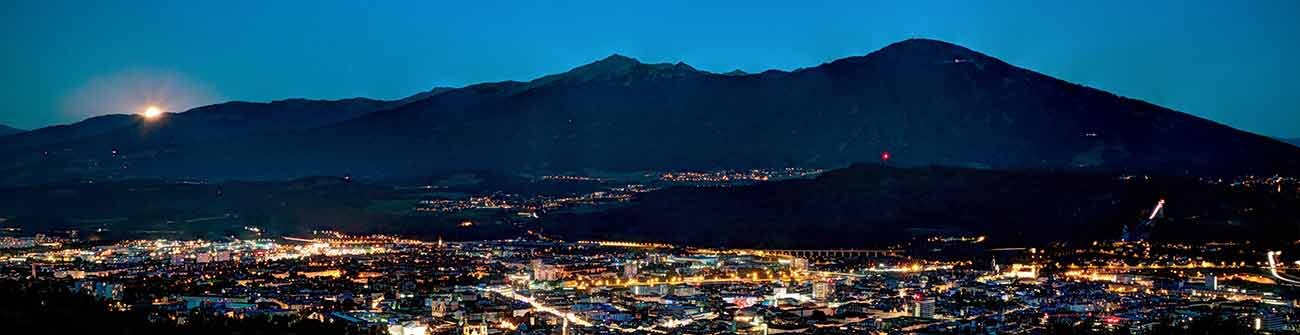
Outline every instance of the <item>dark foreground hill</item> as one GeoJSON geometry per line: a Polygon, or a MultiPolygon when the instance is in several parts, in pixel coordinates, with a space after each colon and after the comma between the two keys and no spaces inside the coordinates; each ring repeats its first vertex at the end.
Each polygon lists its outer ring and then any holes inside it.
{"type": "Polygon", "coordinates": [[[1248,240],[1263,243],[1290,243],[1300,238],[1300,185],[1293,180],[1257,179],[1247,184],[1187,177],[1122,177],[1106,174],[1040,171],[1008,171],[929,167],[904,168],[873,165],[858,165],[828,172],[819,177],[732,187],[676,187],[640,194],[636,200],[620,205],[542,211],[540,221],[518,215],[516,209],[484,209],[438,214],[414,211],[421,199],[463,199],[471,195],[505,192],[532,195],[572,196],[610,187],[485,174],[454,174],[433,181],[434,187],[400,187],[354,182],[338,177],[317,177],[278,182],[197,183],[149,180],[54,184],[0,188],[0,215],[6,226],[56,234],[75,229],[94,238],[177,238],[243,236],[250,234],[244,227],[257,227],[267,234],[300,234],[321,228],[360,233],[394,233],[429,239],[443,237],[452,240],[516,238],[531,230],[571,240],[600,239],[670,242],[697,246],[822,248],[877,247],[915,238],[942,235],[984,235],[997,244],[1043,243],[1053,241],[1118,239],[1123,226],[1140,224],[1160,199],[1166,200],[1150,237],[1159,240],[1248,240]],[[479,223],[464,228],[464,221],[479,223]]]}
{"type": "MultiPolygon", "coordinates": [[[[65,175],[93,177],[182,177],[264,179],[343,174],[376,178],[409,177],[456,170],[479,170],[538,173],[590,170],[623,171],[803,166],[834,167],[871,159],[883,151],[893,152],[896,164],[915,166],[938,165],[1001,169],[1082,169],[1184,175],[1300,172],[1300,148],[1165,108],[1052,78],[956,45],[932,40],[917,39],[900,42],[863,56],[851,57],[800,70],[718,74],[700,71],[685,64],[646,64],[617,55],[562,73],[524,82],[503,82],[435,90],[336,122],[319,122],[246,136],[222,136],[178,144],[138,128],[64,144],[42,146],[64,154],[56,159],[43,158],[35,146],[13,155],[40,158],[12,167],[11,180],[55,170],[49,178],[65,175]],[[105,146],[116,146],[122,157],[105,157],[105,146]]],[[[297,124],[290,120],[266,121],[257,114],[236,114],[251,123],[297,124]]],[[[198,128],[184,133],[226,133],[198,128]]]]}
{"type": "Polygon", "coordinates": [[[546,220],[546,232],[573,239],[604,239],[654,241],[711,246],[797,248],[835,248],[879,246],[917,237],[944,235],[985,235],[997,243],[1104,240],[1118,239],[1123,226],[1141,222],[1161,198],[1166,200],[1163,213],[1156,220],[1151,238],[1166,240],[1229,240],[1290,241],[1300,237],[1300,203],[1293,183],[1277,192],[1273,184],[1255,188],[1203,182],[1195,178],[1175,177],[1151,178],[1144,177],[1118,178],[1112,175],[1024,171],[996,171],[955,168],[902,168],[873,165],[856,165],[846,169],[831,171],[813,180],[793,180],[730,188],[675,188],[646,194],[630,206],[601,213],[555,215],[546,220]]]}
{"type": "MultiPolygon", "coordinates": [[[[428,190],[351,182],[340,177],[309,177],[289,181],[269,182],[233,182],[213,184],[151,180],[137,180],[90,183],[55,183],[32,186],[0,188],[0,218],[5,227],[18,227],[29,233],[63,234],[69,231],[77,231],[80,238],[97,239],[178,238],[182,239],[201,238],[252,237],[254,233],[245,227],[256,227],[267,236],[306,234],[320,229],[362,233],[394,233],[430,239],[475,240],[519,237],[524,233],[508,223],[518,215],[504,210],[460,213],[436,216],[412,214],[411,209],[419,199],[429,198],[428,190]],[[457,225],[467,219],[485,223],[468,228],[457,225]]],[[[458,188],[440,188],[438,192],[457,192],[458,188]]]]}

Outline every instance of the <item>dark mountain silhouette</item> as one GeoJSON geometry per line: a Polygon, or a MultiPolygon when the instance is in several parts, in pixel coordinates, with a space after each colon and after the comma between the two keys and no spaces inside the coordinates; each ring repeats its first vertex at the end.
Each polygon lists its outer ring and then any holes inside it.
{"type": "Polygon", "coordinates": [[[59,144],[69,141],[102,134],[138,121],[135,115],[104,115],[87,119],[73,124],[52,126],[37,129],[10,136],[0,137],[0,147],[9,151],[20,148],[34,148],[33,150],[44,150],[36,147],[59,144]]]}
{"type": "MultiPolygon", "coordinates": [[[[619,54],[569,71],[524,82],[499,82],[436,90],[411,101],[332,124],[259,133],[255,136],[227,136],[175,146],[164,155],[133,157],[116,175],[258,179],[347,174],[377,178],[405,177],[460,170],[489,170],[519,172],[661,170],[799,166],[833,167],[874,158],[882,151],[891,151],[895,164],[957,166],[1002,169],[1085,169],[1170,174],[1295,173],[1300,165],[1300,148],[1172,110],[1052,78],[949,43],[918,38],[896,43],[864,56],[851,57],[801,70],[719,74],[700,71],[682,63],[645,64],[619,54]]],[[[84,143],[139,143],[125,151],[147,150],[159,143],[130,138],[143,130],[134,129],[84,143]]]]}
{"type": "Polygon", "coordinates": [[[1279,140],[1296,146],[1300,146],[1300,138],[1279,138],[1279,140]]]}
{"type": "Polygon", "coordinates": [[[25,130],[8,126],[6,125],[0,124],[0,136],[9,135],[25,131],[25,130]]]}
{"type": "Polygon", "coordinates": [[[141,144],[168,144],[213,138],[309,129],[346,120],[367,113],[405,103],[407,100],[383,101],[361,98],[331,101],[321,100],[290,99],[265,103],[243,102],[230,102],[200,107],[181,113],[169,114],[156,120],[148,120],[136,115],[104,115],[69,125],[41,128],[18,136],[5,138],[0,143],[0,148],[9,149],[49,146],[79,149],[87,145],[101,144],[126,148],[141,144]]]}
{"type": "Polygon", "coordinates": [[[1109,174],[1039,171],[1006,171],[935,167],[903,168],[864,164],[827,172],[814,180],[792,180],[729,188],[678,187],[644,194],[629,206],[603,212],[547,215],[544,230],[567,239],[605,239],[668,242],[702,246],[795,248],[823,249],[827,248],[876,247],[916,237],[943,235],[987,235],[995,243],[1043,242],[1061,240],[1111,240],[1119,238],[1122,227],[1140,222],[1160,198],[1166,201],[1163,218],[1155,223],[1152,238],[1164,240],[1245,240],[1289,243],[1300,236],[1300,204],[1294,191],[1279,193],[1269,186],[1257,190],[1203,182],[1193,177],[1119,178],[1109,174]]]}
{"type": "Polygon", "coordinates": [[[107,115],[95,117],[74,124],[47,127],[0,138],[0,153],[7,153],[18,159],[7,167],[11,175],[6,182],[50,181],[74,177],[103,177],[128,172],[134,162],[162,159],[174,152],[224,142],[244,143],[251,138],[268,134],[287,134],[339,122],[382,109],[390,108],[437,94],[446,89],[436,89],[399,100],[387,101],[359,98],[336,100],[289,99],[266,103],[230,102],[200,107],[150,120],[137,115],[107,115]],[[124,165],[107,165],[107,159],[124,165]]]}

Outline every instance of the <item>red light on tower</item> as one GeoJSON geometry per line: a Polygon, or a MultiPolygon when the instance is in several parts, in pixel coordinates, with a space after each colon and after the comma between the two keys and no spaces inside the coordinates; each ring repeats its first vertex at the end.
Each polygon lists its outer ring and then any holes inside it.
{"type": "Polygon", "coordinates": [[[890,152],[886,151],[884,151],[880,154],[880,158],[883,163],[887,163],[890,160],[891,156],[890,152]]]}

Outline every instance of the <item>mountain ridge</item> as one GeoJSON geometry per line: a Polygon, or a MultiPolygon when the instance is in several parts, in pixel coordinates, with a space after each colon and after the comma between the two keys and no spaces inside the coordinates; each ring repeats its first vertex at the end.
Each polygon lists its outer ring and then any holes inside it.
{"type": "Polygon", "coordinates": [[[893,151],[896,164],[961,166],[991,169],[1090,169],[1167,174],[1295,173],[1300,165],[1300,150],[1264,137],[1148,103],[1047,76],[948,42],[911,38],[870,53],[789,71],[769,70],[757,74],[731,75],[699,71],[684,63],[647,64],[618,54],[562,72],[529,80],[483,83],[432,92],[389,108],[380,108],[334,123],[176,148],[170,156],[132,162],[132,175],[246,179],[289,178],[306,175],[352,175],[375,178],[411,177],[451,170],[497,170],[535,172],[598,170],[625,171],[803,166],[832,167],[874,159],[881,151],[893,151]]]}
{"type": "Polygon", "coordinates": [[[0,124],[0,136],[10,135],[26,131],[15,127],[7,126],[9,125],[0,124]]]}
{"type": "MultiPolygon", "coordinates": [[[[1110,107],[1124,107],[1145,115],[1149,118],[1174,119],[1180,123],[1191,123],[1195,126],[1237,137],[1245,136],[1257,140],[1263,137],[1238,131],[1216,123],[1166,109],[1137,100],[1117,96],[1110,93],[1063,81],[1035,72],[1014,67],[994,58],[948,43],[929,40],[909,40],[893,44],[868,55],[845,58],[809,68],[803,68],[788,72],[780,71],[766,71],[756,76],[731,77],[698,72],[699,77],[680,77],[654,78],[666,83],[694,78],[705,80],[715,80],[721,78],[734,78],[738,81],[769,80],[802,77],[824,82],[832,79],[829,75],[859,70],[862,66],[891,67],[901,62],[909,69],[933,65],[943,66],[947,65],[968,67],[973,71],[996,71],[1000,74],[1030,76],[1019,80],[1036,80],[1043,84],[1088,95],[1090,99],[1114,99],[1110,107]],[[944,54],[942,58],[932,59],[935,52],[944,54]]],[[[463,107],[450,102],[443,106],[431,106],[415,104],[366,116],[349,122],[355,124],[386,117],[419,119],[418,114],[425,114],[434,109],[459,109],[463,107]]],[[[507,109],[518,110],[522,107],[540,104],[529,100],[542,92],[522,93],[527,90],[514,91],[507,89],[505,95],[519,94],[518,101],[509,101],[517,106],[482,106],[477,102],[459,101],[476,105],[476,112],[492,109],[502,114],[507,109]]],[[[621,79],[607,82],[567,82],[568,87],[552,87],[550,92],[564,94],[564,90],[587,89],[591,85],[620,87],[635,84],[621,79]]],[[[1096,156],[1105,155],[1110,148],[1105,145],[1099,145],[1098,152],[1077,154],[1077,165],[1098,165],[1096,156]]],[[[827,165],[839,165],[874,157],[874,152],[865,152],[856,159],[839,161],[827,165]]],[[[584,97],[574,97],[564,103],[596,100],[602,97],[589,95],[584,97]]],[[[1069,121],[1076,123],[1087,123],[1088,114],[1069,121]]],[[[522,117],[531,120],[546,119],[547,116],[530,116],[522,117]]],[[[1091,134],[1085,130],[1080,130],[1074,135],[1082,137],[1091,134]]],[[[896,78],[904,78],[911,73],[892,73],[896,78]]],[[[515,84],[504,82],[496,84],[508,88],[515,84]]],[[[673,93],[680,95],[691,95],[699,92],[673,93]]],[[[892,145],[882,145],[879,150],[886,150],[892,145]]],[[[383,124],[406,124],[392,121],[383,124]]],[[[1296,153],[1292,151],[1287,154],[1293,158],[1296,153]]],[[[552,111],[556,114],[563,114],[563,111],[552,111]]],[[[962,161],[952,165],[964,165],[962,161]]],[[[1064,106],[1049,106],[1058,109],[1064,106]]],[[[741,82],[746,86],[753,83],[741,82]]],[[[1095,127],[1103,126],[1092,122],[1095,127]]],[[[335,125],[342,128],[349,125],[335,125]]],[[[539,88],[530,86],[533,91],[539,88]]],[[[461,113],[452,110],[452,114],[461,113]]],[[[710,167],[728,167],[716,165],[710,167]]],[[[480,84],[490,86],[495,84],[480,84]]],[[[455,115],[441,115],[447,117],[455,115]]]]}
{"type": "MultiPolygon", "coordinates": [[[[445,92],[447,88],[436,88],[406,98],[388,101],[357,97],[329,100],[294,98],[275,100],[267,102],[231,101],[196,107],[182,112],[168,113],[156,120],[148,120],[136,114],[109,114],[92,117],[76,123],[43,127],[26,132],[22,137],[9,137],[0,142],[0,150],[12,150],[43,145],[57,145],[67,142],[83,141],[112,132],[130,132],[143,133],[165,128],[176,123],[206,123],[215,122],[228,123],[223,127],[217,128],[222,134],[186,135],[201,139],[217,135],[234,135],[267,131],[288,131],[301,130],[342,121],[371,111],[407,103],[445,92]],[[238,129],[230,128],[235,124],[238,129]]],[[[171,130],[177,132],[213,132],[207,129],[195,129],[210,125],[195,125],[187,129],[171,130]]]]}

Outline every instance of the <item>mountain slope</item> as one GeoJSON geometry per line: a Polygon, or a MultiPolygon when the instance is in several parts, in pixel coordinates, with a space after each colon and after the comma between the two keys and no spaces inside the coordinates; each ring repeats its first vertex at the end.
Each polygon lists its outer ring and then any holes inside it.
{"type": "Polygon", "coordinates": [[[108,132],[138,121],[135,115],[104,115],[90,118],[73,124],[52,126],[32,130],[13,136],[0,137],[0,149],[9,152],[13,149],[20,148],[28,148],[61,143],[67,141],[98,135],[108,132]]]}
{"type": "Polygon", "coordinates": [[[1284,139],[1280,138],[1279,140],[1296,146],[1300,146],[1300,138],[1294,138],[1284,139]]]}
{"type": "Polygon", "coordinates": [[[1,124],[0,125],[0,136],[2,136],[14,134],[19,133],[25,131],[25,130],[20,129],[1,124]]]}
{"type": "Polygon", "coordinates": [[[399,100],[387,101],[359,98],[336,100],[289,99],[265,103],[231,102],[199,107],[181,113],[167,114],[156,119],[147,119],[137,115],[107,115],[95,117],[72,124],[48,127],[0,138],[0,153],[17,159],[0,167],[8,176],[0,179],[0,183],[28,183],[84,177],[149,176],[130,170],[135,163],[167,159],[173,153],[216,143],[237,143],[268,134],[290,134],[343,121],[382,109],[390,108],[440,94],[439,89],[399,100]]]}
{"type": "Polygon", "coordinates": [[[895,43],[876,52],[790,72],[770,71],[754,74],[701,72],[685,64],[646,64],[617,55],[562,73],[524,82],[498,82],[439,91],[422,99],[320,128],[178,145],[172,154],[131,160],[128,170],[137,175],[174,177],[243,178],[289,178],[306,175],[345,174],[378,178],[415,176],[465,169],[522,172],[593,170],[659,170],[802,166],[833,167],[876,158],[882,150],[892,152],[895,164],[964,166],[982,168],[1087,169],[1172,174],[1294,173],[1300,170],[1300,149],[1186,114],[1048,77],[949,43],[917,39],[895,43]]]}
{"type": "MultiPolygon", "coordinates": [[[[876,157],[880,151],[891,151],[899,164],[934,164],[990,168],[1092,168],[1176,174],[1232,174],[1250,172],[1295,171],[1300,162],[1300,149],[1182,113],[1048,77],[948,43],[929,40],[907,40],[873,53],[791,72],[770,71],[753,75],[719,75],[695,70],[684,64],[643,64],[618,55],[560,74],[529,81],[481,84],[311,132],[297,141],[267,142],[259,147],[278,147],[274,160],[309,173],[349,173],[378,176],[450,169],[577,170],[697,169],[768,166],[839,166],[876,157]],[[284,156],[292,147],[305,150],[284,156]]],[[[249,154],[259,160],[273,155],[249,154]]]]}
{"type": "Polygon", "coordinates": [[[58,149],[78,149],[86,142],[107,142],[128,147],[132,142],[156,142],[197,140],[221,136],[231,136],[265,132],[291,131],[313,128],[342,121],[380,109],[395,106],[394,102],[355,98],[335,101],[295,99],[276,101],[268,103],[230,102],[199,107],[182,113],[168,114],[156,120],[147,120],[135,115],[108,115],[91,118],[74,124],[41,128],[21,135],[0,140],[0,149],[13,150],[43,146],[54,146],[58,149]]]}

